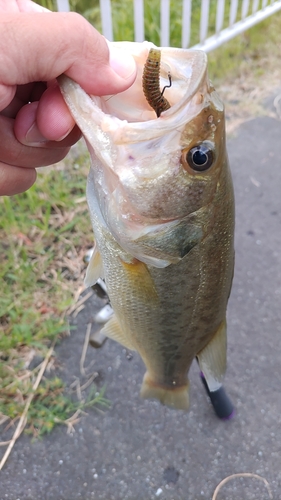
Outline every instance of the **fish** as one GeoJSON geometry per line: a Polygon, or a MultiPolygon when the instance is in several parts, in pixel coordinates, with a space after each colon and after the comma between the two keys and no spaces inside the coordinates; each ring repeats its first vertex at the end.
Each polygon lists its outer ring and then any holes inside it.
{"type": "Polygon", "coordinates": [[[162,404],[181,411],[189,408],[189,388],[188,373],[193,360],[197,360],[211,393],[221,387],[226,368],[226,311],[232,283],[234,264],[234,194],[226,147],[224,109],[223,104],[208,77],[206,55],[203,51],[174,48],[158,48],[150,42],[115,42],[115,47],[129,52],[135,58],[137,69],[136,81],[129,89],[116,95],[103,97],[87,95],[79,85],[64,75],[58,80],[65,100],[86,141],[91,157],[91,166],[87,183],[87,198],[95,239],[95,247],[85,278],[85,286],[91,286],[100,278],[104,279],[114,313],[101,331],[127,348],[138,352],[146,368],[140,392],[142,398],[159,400],[162,404]],[[147,66],[151,49],[161,52],[161,60],[156,74],[155,89],[164,88],[169,107],[158,114],[145,94],[144,70],[147,66]]]}

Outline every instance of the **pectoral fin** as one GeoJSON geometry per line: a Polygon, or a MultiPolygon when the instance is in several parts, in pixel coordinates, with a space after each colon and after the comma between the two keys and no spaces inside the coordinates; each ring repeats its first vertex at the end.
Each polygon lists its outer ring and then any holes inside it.
{"type": "Polygon", "coordinates": [[[211,392],[218,390],[221,386],[222,380],[226,370],[226,321],[224,320],[220,325],[214,336],[204,349],[197,354],[197,358],[199,363],[200,368],[203,373],[209,388],[211,392]]]}
{"type": "Polygon", "coordinates": [[[158,296],[156,288],[152,277],[148,269],[146,264],[134,258],[130,264],[121,260],[123,268],[126,273],[126,282],[129,283],[129,287],[132,292],[132,295],[139,301],[143,302],[147,302],[157,304],[158,302],[158,296]]]}
{"type": "Polygon", "coordinates": [[[166,260],[171,263],[175,263],[179,261],[192,250],[191,249],[201,241],[203,234],[201,227],[186,221],[182,221],[176,222],[172,221],[172,222],[155,227],[155,229],[137,239],[136,242],[145,250],[147,250],[147,253],[160,259],[166,260]]]}
{"type": "Polygon", "coordinates": [[[112,316],[112,317],[104,326],[100,331],[100,333],[116,341],[121,344],[128,349],[135,350],[135,348],[130,341],[123,332],[119,323],[115,315],[112,316]]]}
{"type": "Polygon", "coordinates": [[[96,283],[99,278],[103,278],[104,276],[103,265],[101,256],[98,250],[96,244],[95,246],[90,261],[88,265],[84,282],[85,286],[88,287],[92,286],[96,283]]]}

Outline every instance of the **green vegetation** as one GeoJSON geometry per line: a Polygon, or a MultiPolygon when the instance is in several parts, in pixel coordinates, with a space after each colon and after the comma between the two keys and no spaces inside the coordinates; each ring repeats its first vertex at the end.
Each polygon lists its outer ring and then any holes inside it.
{"type": "Polygon", "coordinates": [[[235,79],[251,74],[257,77],[267,72],[269,68],[276,69],[276,63],[280,58],[280,53],[279,49],[281,41],[281,11],[240,35],[214,51],[208,54],[209,66],[209,73],[216,86],[220,85],[223,81],[235,79]]]}
{"type": "MultiPolygon", "coordinates": [[[[245,72],[253,72],[258,75],[267,69],[267,61],[271,61],[273,57],[279,56],[279,48],[281,40],[281,13],[277,13],[266,20],[217,49],[209,55],[209,73],[215,84],[219,85],[222,80],[234,78],[245,72]]],[[[134,40],[133,10],[133,0],[111,0],[112,8],[114,39],[118,41],[123,40],[134,40]]],[[[160,43],[160,0],[144,0],[145,32],[145,38],[158,46],[160,43]]],[[[70,9],[80,13],[101,32],[101,25],[99,0],[70,0],[70,9]]],[[[182,0],[170,0],[170,45],[180,47],[181,43],[182,15],[182,0]]],[[[191,36],[190,46],[198,43],[199,38],[201,7],[201,0],[192,0],[191,36]]],[[[217,0],[210,0],[209,23],[208,36],[215,34],[216,12],[217,0]]],[[[41,4],[48,8],[55,10],[56,6],[55,0],[36,0],[41,4]]],[[[224,27],[228,24],[230,9],[230,2],[225,2],[224,27]]],[[[241,13],[242,0],[238,0],[238,19],[241,13]]]]}
{"type": "Polygon", "coordinates": [[[32,403],[29,408],[27,417],[27,421],[25,430],[27,434],[32,434],[33,437],[39,437],[51,431],[55,425],[62,424],[66,425],[70,428],[79,420],[79,416],[92,406],[108,408],[109,404],[108,400],[104,398],[104,388],[99,393],[93,383],[86,400],[73,400],[69,391],[60,378],[56,377],[49,379],[43,379],[37,389],[32,391],[30,383],[33,377],[30,376],[26,382],[17,377],[11,375],[8,365],[0,369],[0,373],[6,382],[10,379],[10,383],[1,391],[0,406],[0,414],[5,415],[8,420],[16,421],[20,415],[24,412],[26,401],[29,395],[32,395],[32,403]]]}
{"type": "MultiPolygon", "coordinates": [[[[133,21],[134,17],[132,0],[111,0],[114,37],[115,41],[126,40],[134,41],[134,28],[133,21]]],[[[160,0],[144,0],[145,34],[146,39],[158,45],[160,44],[160,0]]],[[[100,15],[99,0],[69,0],[71,10],[81,14],[99,30],[101,30],[101,22],[100,15]]],[[[171,46],[180,46],[181,42],[182,16],[182,0],[171,0],[170,5],[170,17],[171,33],[170,42],[171,46]]],[[[201,0],[193,0],[192,5],[191,34],[191,44],[198,43],[198,36],[200,24],[201,0]]],[[[209,31],[211,35],[215,32],[216,7],[217,0],[210,0],[210,16],[209,31]]],[[[52,10],[56,10],[56,4],[54,0],[37,0],[38,3],[52,10]]],[[[229,3],[227,2],[225,14],[225,21],[229,13],[229,3]]]]}
{"type": "Polygon", "coordinates": [[[81,165],[76,171],[75,166],[64,168],[60,165],[57,169],[46,169],[44,174],[39,173],[36,185],[25,193],[11,197],[1,197],[0,202],[0,240],[2,260],[0,273],[1,283],[1,292],[0,313],[2,330],[4,334],[0,339],[0,351],[10,352],[19,345],[30,345],[36,349],[43,349],[46,343],[66,329],[62,315],[71,304],[74,290],[72,282],[76,280],[80,283],[80,274],[84,267],[81,254],[91,243],[92,236],[89,230],[89,221],[85,199],[85,182],[87,169],[84,156],[77,158],[81,165]],[[86,235],[81,239],[82,234],[86,235]]]}
{"type": "MultiPolygon", "coordinates": [[[[1,285],[0,298],[0,422],[19,417],[31,392],[39,368],[32,368],[33,359],[44,360],[50,343],[57,340],[69,330],[65,317],[73,304],[74,298],[82,287],[83,272],[85,268],[83,260],[86,250],[92,246],[93,238],[85,197],[85,186],[89,163],[88,154],[77,152],[76,161],[61,162],[57,167],[44,169],[44,173],[39,171],[37,184],[25,193],[16,196],[0,198],[0,250],[2,258],[0,272],[1,285]]],[[[28,415],[27,429],[36,431],[36,436],[51,429],[53,425],[69,417],[71,412],[83,407],[82,402],[73,403],[72,399],[63,395],[63,383],[56,378],[49,380],[44,379],[39,388],[35,391],[28,415]]],[[[84,405],[104,404],[105,400],[102,396],[89,399],[84,405]]]]}

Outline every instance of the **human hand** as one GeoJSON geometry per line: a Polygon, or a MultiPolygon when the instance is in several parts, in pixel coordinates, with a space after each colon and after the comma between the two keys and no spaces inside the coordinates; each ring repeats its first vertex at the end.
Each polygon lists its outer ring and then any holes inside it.
{"type": "Polygon", "coordinates": [[[70,147],[80,138],[80,132],[74,122],[62,97],[55,78],[64,73],[80,84],[89,94],[104,95],[121,92],[130,86],[135,78],[135,62],[127,54],[110,52],[106,40],[82,17],[74,13],[51,13],[28,0],[0,0],[0,191],[0,195],[11,195],[27,190],[36,180],[36,167],[52,164],[64,158],[70,147]]]}

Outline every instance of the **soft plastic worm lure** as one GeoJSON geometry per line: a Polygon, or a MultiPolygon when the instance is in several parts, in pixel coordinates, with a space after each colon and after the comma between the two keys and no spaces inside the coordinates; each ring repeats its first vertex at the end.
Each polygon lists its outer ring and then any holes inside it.
{"type": "Polygon", "coordinates": [[[142,80],[143,90],[144,94],[149,105],[153,108],[157,115],[157,117],[160,117],[161,113],[171,107],[167,99],[163,96],[165,89],[171,87],[172,83],[171,76],[169,72],[168,74],[169,84],[164,87],[162,91],[160,89],[160,70],[161,52],[159,49],[155,49],[151,48],[149,52],[148,57],[144,66],[143,76],[142,80]]]}

